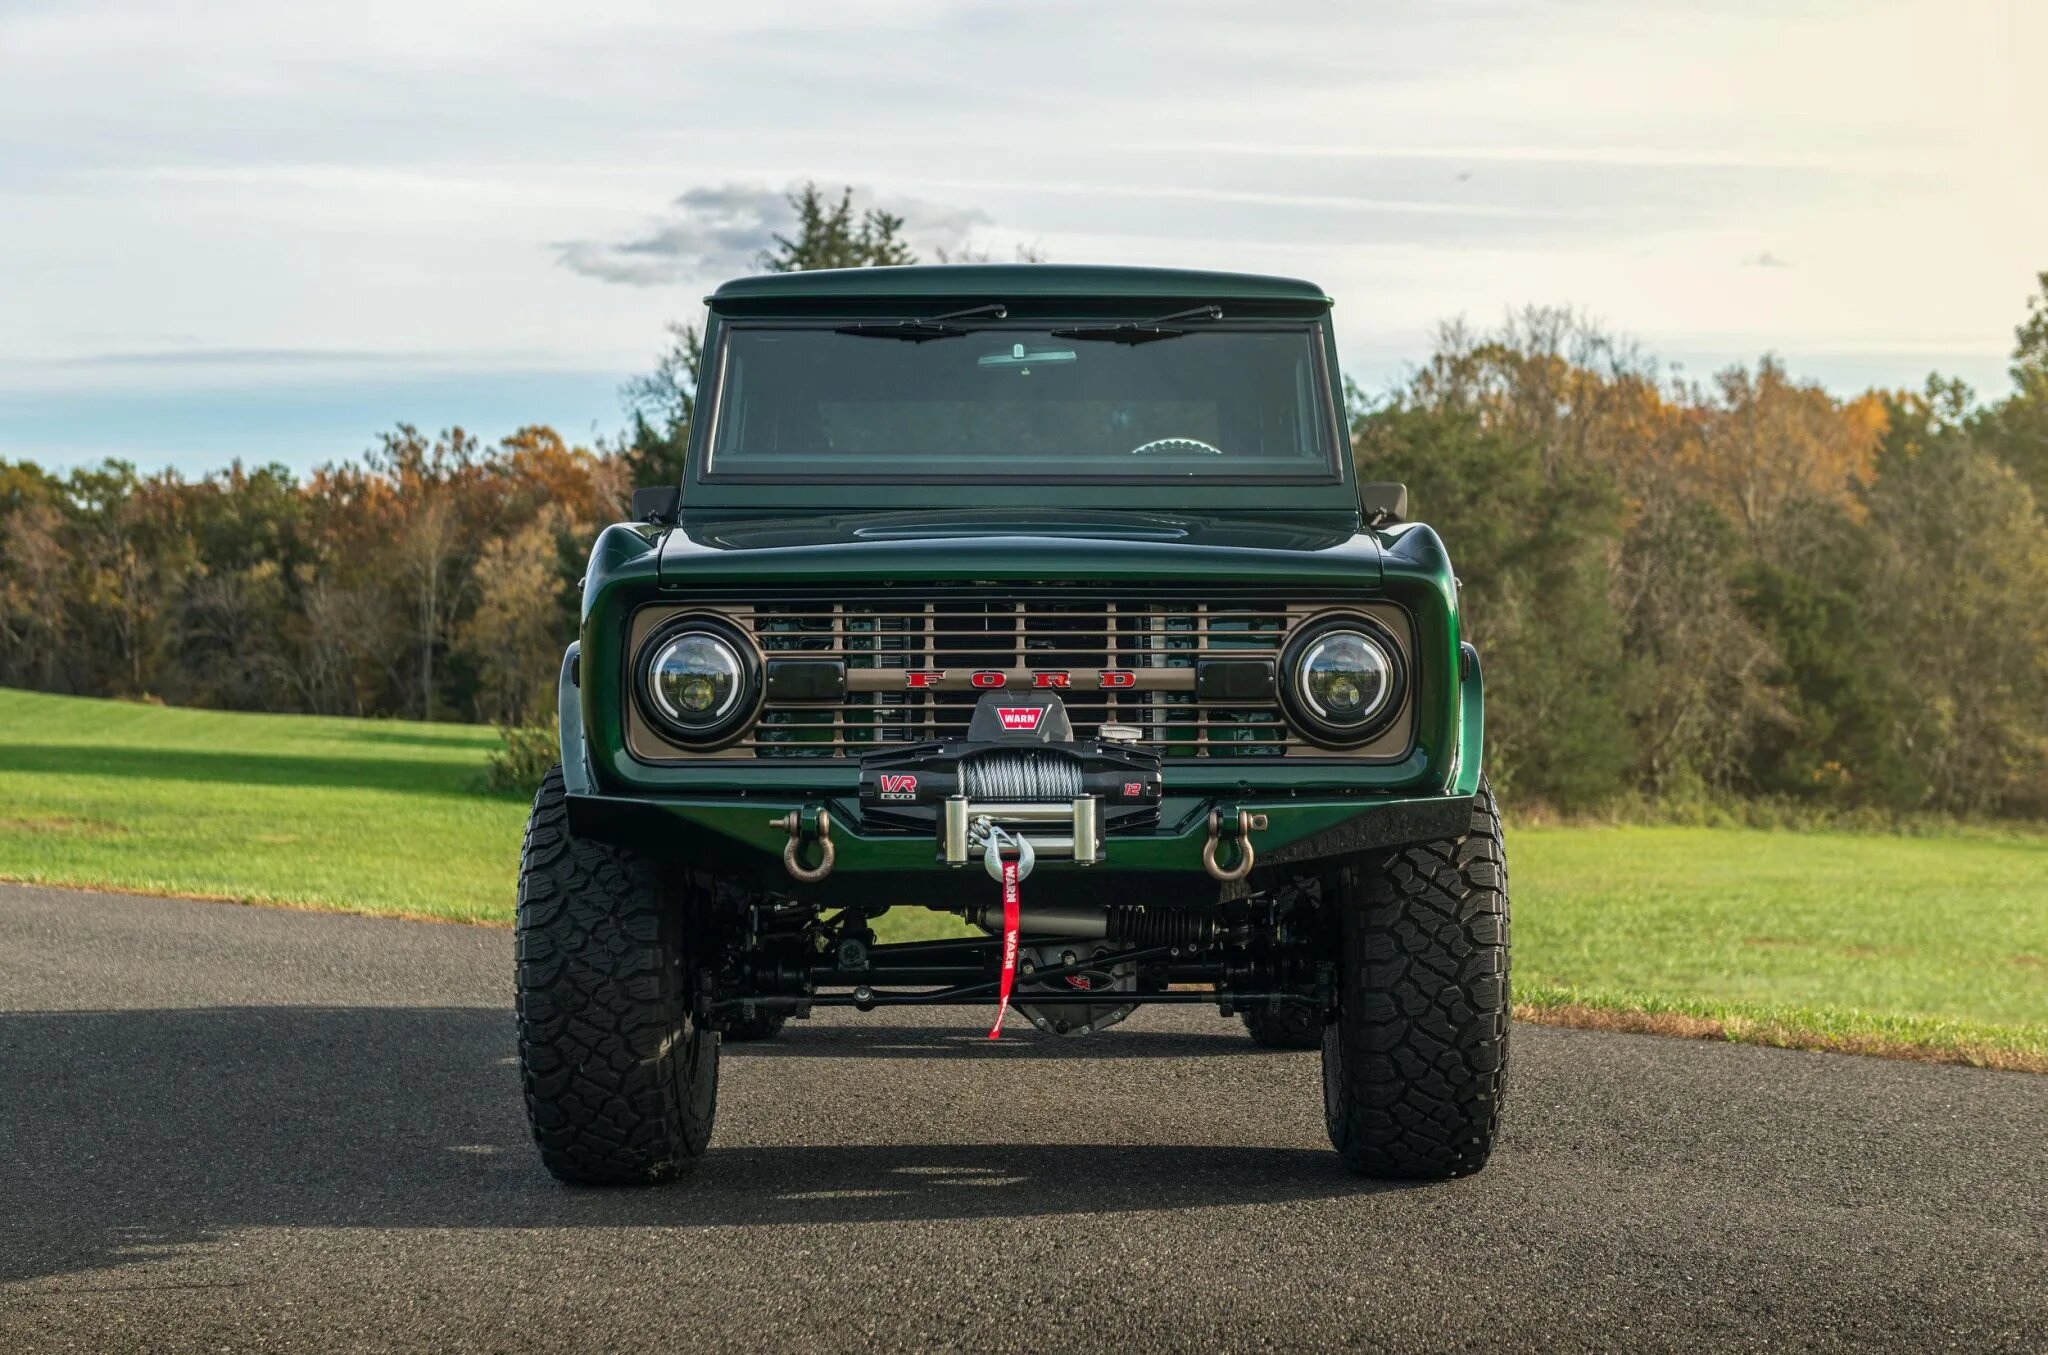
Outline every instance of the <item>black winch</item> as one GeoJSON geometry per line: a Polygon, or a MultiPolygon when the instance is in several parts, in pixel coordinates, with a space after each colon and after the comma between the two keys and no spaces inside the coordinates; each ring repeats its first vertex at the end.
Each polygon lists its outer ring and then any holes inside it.
{"type": "Polygon", "coordinates": [[[1099,861],[1102,832],[1156,826],[1163,787],[1160,756],[1136,745],[1138,730],[1123,740],[1112,725],[1091,739],[1077,739],[1061,699],[1054,693],[1013,694],[998,690],[985,693],[975,707],[965,738],[874,752],[861,759],[860,799],[864,821],[873,827],[932,832],[939,839],[941,859],[958,866],[978,854],[979,838],[970,842],[976,822],[1071,829],[1070,838],[1031,835],[1043,854],[1099,861]]]}

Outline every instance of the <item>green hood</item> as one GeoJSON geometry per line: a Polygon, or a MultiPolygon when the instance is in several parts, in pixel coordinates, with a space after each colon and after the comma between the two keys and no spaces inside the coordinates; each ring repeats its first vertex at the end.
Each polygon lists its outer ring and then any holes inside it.
{"type": "Polygon", "coordinates": [[[1351,512],[1211,516],[1169,513],[1038,509],[1015,511],[979,509],[799,514],[691,514],[665,536],[660,548],[660,583],[665,587],[696,588],[801,586],[844,583],[949,582],[1053,583],[1074,582],[1167,586],[1193,584],[1376,590],[1382,581],[1381,546],[1351,512]]]}

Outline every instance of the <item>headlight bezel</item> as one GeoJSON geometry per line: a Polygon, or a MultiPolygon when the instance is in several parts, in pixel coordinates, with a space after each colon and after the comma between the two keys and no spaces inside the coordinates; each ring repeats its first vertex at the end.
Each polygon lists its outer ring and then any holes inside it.
{"type": "Polygon", "coordinates": [[[750,637],[722,616],[710,613],[687,613],[664,622],[645,638],[634,655],[631,666],[632,691],[640,713],[663,739],[694,750],[716,749],[736,740],[753,724],[764,698],[763,662],[750,637]],[[653,663],[674,643],[690,635],[701,635],[720,643],[734,657],[739,676],[735,695],[713,721],[694,725],[670,714],[656,696],[653,686],[653,663]]]}
{"type": "Polygon", "coordinates": [[[1281,652],[1280,689],[1286,713],[1298,731],[1321,747],[1346,750],[1364,745],[1383,735],[1399,718],[1405,708],[1409,675],[1407,658],[1397,638],[1385,624],[1360,612],[1321,613],[1300,625],[1281,652]],[[1379,652],[1386,664],[1387,684],[1383,698],[1365,717],[1354,723],[1342,723],[1320,716],[1306,692],[1302,670],[1311,653],[1334,634],[1353,633],[1379,652]]]}

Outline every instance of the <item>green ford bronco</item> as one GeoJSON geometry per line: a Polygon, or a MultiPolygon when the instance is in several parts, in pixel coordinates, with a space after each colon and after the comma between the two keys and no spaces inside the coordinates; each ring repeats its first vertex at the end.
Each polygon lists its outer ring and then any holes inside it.
{"type": "Polygon", "coordinates": [[[1451,1178],[1483,1167],[1497,1130],[1508,1043],[1508,900],[1500,821],[1482,771],[1482,690],[1477,652],[1461,641],[1458,584],[1439,536],[1407,515],[1402,486],[1358,482],[1346,438],[1328,296],[1287,278],[1154,269],[968,265],[793,273],[729,282],[710,298],[704,369],[683,484],[637,491],[633,521],[604,529],[588,560],[580,631],[560,674],[561,763],[539,790],[523,846],[516,937],[520,1055],[528,1115],[547,1169],[572,1183],[663,1182],[707,1149],[723,1040],[764,1039],[819,1008],[945,1007],[1053,1037],[1097,1034],[1145,1005],[1211,1003],[1264,1046],[1320,1049],[1328,1136],[1351,1168],[1381,1178],[1451,1178]],[[934,910],[946,939],[884,943],[873,924],[892,908],[934,910]]]}

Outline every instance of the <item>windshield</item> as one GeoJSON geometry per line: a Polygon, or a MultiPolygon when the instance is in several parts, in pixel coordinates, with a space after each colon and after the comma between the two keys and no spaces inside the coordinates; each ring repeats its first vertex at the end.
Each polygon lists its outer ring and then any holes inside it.
{"type": "Polygon", "coordinates": [[[973,480],[979,479],[1304,481],[1334,479],[1331,425],[1315,330],[1305,327],[1227,330],[1202,327],[1132,343],[1129,328],[951,328],[914,324],[819,328],[736,325],[726,330],[707,471],[711,478],[973,480]]]}

